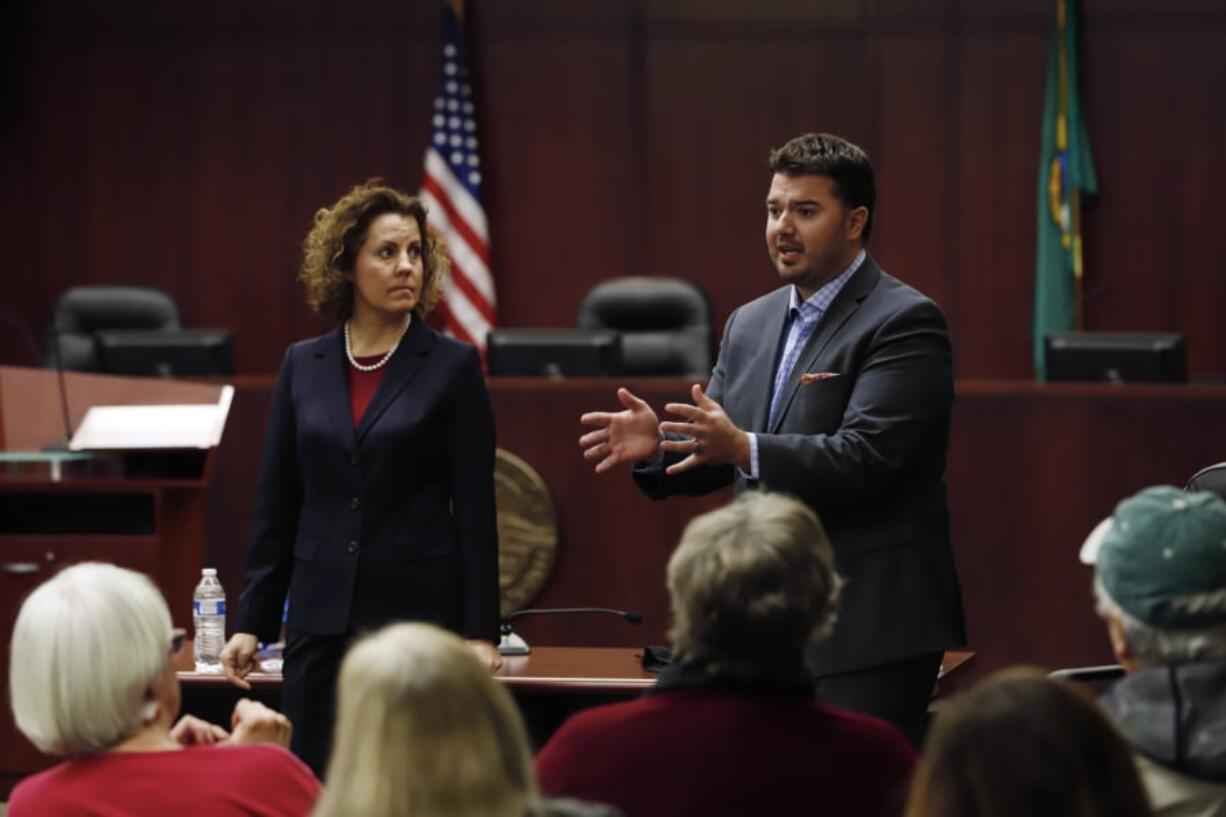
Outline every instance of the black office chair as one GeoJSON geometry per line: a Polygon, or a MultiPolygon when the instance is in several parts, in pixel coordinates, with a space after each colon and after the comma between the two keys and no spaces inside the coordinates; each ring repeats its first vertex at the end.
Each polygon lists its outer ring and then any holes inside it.
{"type": "Polygon", "coordinates": [[[1194,474],[1188,481],[1185,487],[1185,491],[1209,491],[1216,494],[1226,500],[1226,462],[1220,462],[1201,469],[1194,474]]]}
{"type": "Polygon", "coordinates": [[[94,333],[102,330],[123,329],[154,330],[177,330],[181,328],[179,311],[175,302],[167,293],[153,288],[130,286],[83,286],[69,289],[57,299],[47,328],[43,360],[45,367],[55,368],[57,351],[63,369],[83,371],[100,371],[94,333]]]}
{"type": "Polygon", "coordinates": [[[622,333],[621,375],[708,377],[712,364],[712,333],[710,304],[703,290],[693,283],[679,278],[627,276],[608,280],[594,287],[583,300],[578,313],[577,326],[581,329],[613,329],[622,333]]]}

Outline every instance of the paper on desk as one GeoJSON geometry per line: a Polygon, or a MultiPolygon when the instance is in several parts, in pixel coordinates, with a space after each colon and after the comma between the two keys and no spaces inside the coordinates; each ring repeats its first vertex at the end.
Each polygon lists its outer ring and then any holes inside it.
{"type": "Polygon", "coordinates": [[[94,406],[89,409],[68,445],[72,451],[195,448],[205,449],[219,445],[233,395],[233,386],[223,386],[220,398],[216,404],[94,406]]]}

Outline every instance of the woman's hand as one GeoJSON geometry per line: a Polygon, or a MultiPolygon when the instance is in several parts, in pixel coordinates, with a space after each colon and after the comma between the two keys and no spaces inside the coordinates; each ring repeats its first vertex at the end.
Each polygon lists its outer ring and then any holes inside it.
{"type": "Polygon", "coordinates": [[[248,674],[257,667],[255,656],[258,644],[258,640],[255,635],[244,633],[235,633],[229,640],[221,654],[221,661],[226,678],[234,685],[246,690],[251,690],[251,685],[245,679],[248,674]]]}
{"type": "Polygon", "coordinates": [[[170,729],[170,737],[179,744],[185,746],[217,744],[229,738],[229,733],[223,728],[190,715],[185,715],[170,729]]]}
{"type": "Polygon", "coordinates": [[[286,716],[271,709],[256,701],[245,698],[238,701],[232,715],[231,727],[233,731],[229,742],[234,745],[272,744],[288,748],[292,734],[292,725],[286,716]]]}
{"type": "Polygon", "coordinates": [[[481,661],[488,666],[491,671],[495,671],[501,667],[502,663],[502,659],[497,647],[493,642],[477,639],[467,639],[466,643],[481,661]]]}

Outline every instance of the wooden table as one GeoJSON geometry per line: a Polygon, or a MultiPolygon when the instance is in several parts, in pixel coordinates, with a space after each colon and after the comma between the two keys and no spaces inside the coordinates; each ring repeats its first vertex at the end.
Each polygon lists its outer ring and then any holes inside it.
{"type": "MultiPolygon", "coordinates": [[[[495,677],[510,689],[515,696],[536,746],[541,745],[565,719],[576,711],[605,703],[634,698],[654,686],[658,675],[641,669],[643,650],[623,647],[559,647],[539,646],[526,656],[506,656],[495,677]]],[[[230,710],[240,695],[248,694],[275,708],[278,704],[282,677],[280,672],[255,672],[247,677],[253,688],[250,694],[231,686],[220,674],[194,672],[189,642],[176,658],[177,675],[183,687],[183,710],[218,723],[228,723],[230,710]]],[[[974,659],[974,651],[958,650],[945,653],[933,698],[954,693],[974,659]]]]}
{"type": "MultiPolygon", "coordinates": [[[[559,647],[539,646],[526,656],[506,656],[495,677],[514,692],[565,693],[575,692],[624,694],[632,697],[655,685],[657,675],[642,669],[642,649],[607,647],[559,647]]],[[[232,688],[221,674],[194,672],[190,640],[185,640],[184,647],[176,657],[177,677],[184,686],[196,688],[232,688]]],[[[947,691],[968,668],[976,653],[968,650],[953,650],[945,653],[938,679],[941,691],[947,691]]],[[[252,672],[247,678],[254,689],[279,690],[282,680],[281,672],[252,672]]]]}
{"type": "MultiPolygon", "coordinates": [[[[543,647],[535,647],[528,656],[506,656],[495,676],[511,690],[522,713],[534,746],[539,747],[574,712],[595,706],[634,698],[655,684],[656,675],[641,668],[642,649],[619,647],[543,647]]],[[[274,708],[278,708],[282,677],[280,672],[259,672],[248,675],[253,690],[248,693],[230,685],[221,674],[194,672],[190,641],[176,657],[177,675],[182,685],[183,711],[216,723],[227,724],[234,704],[240,696],[252,697],[274,708]]]]}
{"type": "MultiPolygon", "coordinates": [[[[657,676],[641,668],[642,650],[633,648],[573,647],[554,647],[543,646],[534,648],[528,656],[504,656],[502,667],[494,675],[514,692],[553,693],[601,693],[632,697],[654,685],[657,676]]],[[[184,648],[176,657],[177,675],[182,685],[191,688],[232,688],[221,674],[194,672],[190,642],[185,640],[184,648]]],[[[255,690],[279,690],[282,680],[281,672],[253,672],[247,678],[255,690]]]]}

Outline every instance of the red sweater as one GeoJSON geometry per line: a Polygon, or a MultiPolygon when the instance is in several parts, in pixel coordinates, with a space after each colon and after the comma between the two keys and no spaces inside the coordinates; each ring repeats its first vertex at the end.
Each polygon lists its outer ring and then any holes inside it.
{"type": "Polygon", "coordinates": [[[868,816],[901,814],[916,754],[904,738],[892,727],[872,717],[831,709],[804,695],[683,689],[659,691],[639,700],[594,708],[576,714],[546,743],[535,761],[541,792],[551,796],[569,796],[616,806],[629,817],[811,814],[868,816]]]}
{"type": "Polygon", "coordinates": [[[309,768],[283,748],[257,745],[236,747],[201,747],[172,751],[134,752],[94,755],[74,759],[23,780],[13,789],[8,806],[9,817],[306,817],[313,806],[321,787],[309,768]]]}

